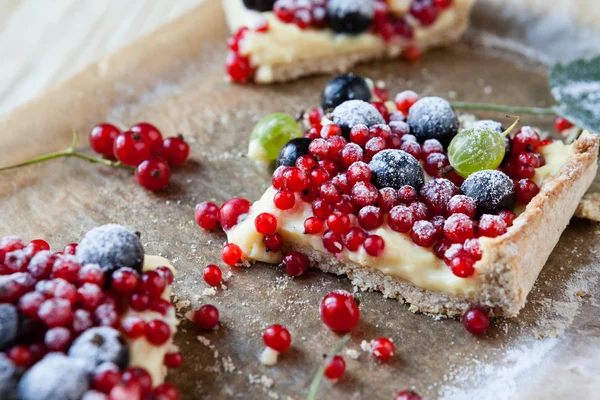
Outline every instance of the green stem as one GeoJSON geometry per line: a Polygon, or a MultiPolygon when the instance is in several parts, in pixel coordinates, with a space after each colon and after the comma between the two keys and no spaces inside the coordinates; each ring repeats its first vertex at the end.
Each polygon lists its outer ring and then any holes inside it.
{"type": "Polygon", "coordinates": [[[351,336],[347,335],[339,341],[334,349],[327,357],[324,363],[319,367],[313,380],[310,386],[309,392],[306,400],[315,400],[318,390],[321,381],[324,375],[326,367],[334,356],[339,353],[349,340],[351,336]]]}
{"type": "Polygon", "coordinates": [[[525,107],[501,105],[489,104],[476,103],[464,102],[451,102],[451,104],[454,108],[470,110],[494,111],[512,114],[523,114],[546,115],[552,116],[557,115],[552,107],[547,108],[525,107]]]}
{"type": "Polygon", "coordinates": [[[29,160],[19,164],[0,168],[0,172],[18,168],[62,157],[73,157],[89,161],[90,162],[103,164],[108,166],[129,169],[133,169],[119,162],[91,156],[81,153],[76,152],[75,146],[76,147],[78,140],[78,136],[76,132],[73,132],[73,141],[70,147],[60,151],[47,154],[29,160]]]}

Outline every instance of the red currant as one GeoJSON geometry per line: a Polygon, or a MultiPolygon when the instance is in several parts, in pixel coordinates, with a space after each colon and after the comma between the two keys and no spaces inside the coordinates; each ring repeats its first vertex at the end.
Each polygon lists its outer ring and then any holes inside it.
{"type": "Polygon", "coordinates": [[[349,292],[341,290],[336,290],[326,295],[320,303],[320,315],[323,322],[332,330],[340,332],[348,331],[354,327],[360,318],[360,311],[354,297],[349,292]]]}
{"type": "Polygon", "coordinates": [[[487,214],[483,214],[480,219],[478,230],[480,236],[493,237],[501,236],[505,233],[507,229],[507,225],[501,217],[487,214]]]}
{"type": "Polygon", "coordinates": [[[422,400],[421,396],[419,396],[416,392],[412,391],[401,391],[396,395],[395,400],[422,400]]]}
{"type": "Polygon", "coordinates": [[[219,321],[219,313],[217,308],[212,305],[208,304],[201,307],[195,311],[193,317],[194,321],[199,328],[205,330],[213,330],[217,325],[219,321]]]}
{"type": "Polygon", "coordinates": [[[263,238],[263,242],[267,250],[267,251],[274,252],[279,252],[281,249],[283,244],[283,240],[282,236],[278,233],[274,233],[274,234],[266,236],[263,238]]]}
{"type": "Polygon", "coordinates": [[[282,263],[285,268],[286,273],[290,276],[295,277],[302,275],[309,267],[309,261],[308,257],[304,254],[296,251],[293,251],[284,255],[282,263]]]}
{"type": "Polygon", "coordinates": [[[160,154],[171,166],[179,166],[183,164],[189,155],[190,149],[188,144],[184,140],[182,135],[178,135],[180,136],[166,138],[162,143],[160,154]]]}
{"type": "Polygon", "coordinates": [[[141,186],[150,191],[157,191],[166,187],[169,181],[171,173],[170,172],[170,168],[168,164],[164,159],[152,155],[151,157],[141,162],[137,167],[135,173],[136,179],[141,186]]]}
{"type": "Polygon", "coordinates": [[[152,320],[147,323],[145,335],[147,340],[151,343],[159,346],[167,342],[171,335],[171,330],[168,324],[161,320],[152,320]]]}
{"type": "Polygon", "coordinates": [[[573,127],[574,126],[571,122],[566,119],[562,117],[559,116],[555,118],[554,125],[555,129],[559,132],[562,132],[573,127]]]}
{"type": "Polygon", "coordinates": [[[229,230],[235,226],[238,222],[240,216],[248,213],[252,204],[248,200],[241,198],[233,198],[226,201],[221,207],[219,211],[219,221],[224,230],[229,230]]]}
{"type": "Polygon", "coordinates": [[[122,164],[133,166],[137,166],[150,156],[151,148],[151,143],[147,138],[140,135],[138,132],[127,131],[118,135],[114,142],[113,150],[116,157],[122,164]]]}
{"type": "Polygon", "coordinates": [[[233,82],[244,83],[248,81],[251,76],[252,70],[249,58],[242,56],[235,52],[231,51],[227,54],[226,63],[226,69],[229,76],[233,82]]]}
{"type": "Polygon", "coordinates": [[[235,265],[240,262],[243,254],[241,248],[237,245],[233,243],[229,243],[224,246],[221,253],[221,257],[224,263],[231,266],[235,265]]]}
{"type": "Polygon", "coordinates": [[[343,238],[343,244],[348,250],[353,251],[357,251],[360,247],[365,241],[367,237],[367,235],[361,228],[355,227],[350,229],[350,230],[343,238]]]}
{"type": "Polygon", "coordinates": [[[159,155],[161,152],[163,142],[163,138],[161,132],[153,125],[149,123],[145,122],[141,122],[131,127],[130,131],[138,133],[149,140],[151,148],[151,155],[159,155]]]}
{"type": "Polygon", "coordinates": [[[179,351],[175,351],[177,352],[171,352],[166,354],[164,358],[164,365],[168,367],[169,368],[180,368],[183,363],[183,356],[181,352],[179,351]]]}
{"type": "Polygon", "coordinates": [[[111,159],[115,159],[114,148],[114,143],[117,136],[121,133],[119,129],[113,125],[107,123],[103,123],[96,126],[90,131],[89,140],[90,145],[95,152],[102,155],[107,158],[111,159]]]}
{"type": "Polygon", "coordinates": [[[206,283],[212,286],[216,286],[221,282],[222,278],[222,272],[220,268],[216,265],[211,264],[211,265],[206,266],[203,271],[203,276],[206,283]]]}
{"type": "Polygon", "coordinates": [[[389,338],[382,337],[373,340],[371,344],[371,351],[374,357],[381,361],[388,361],[393,356],[395,351],[395,347],[393,343],[389,338]]]}
{"type": "Polygon", "coordinates": [[[377,235],[369,235],[365,240],[363,244],[364,250],[365,248],[366,253],[373,257],[377,257],[381,255],[385,248],[385,241],[381,236],[377,235]]]}
{"type": "Polygon", "coordinates": [[[490,325],[490,321],[489,317],[487,313],[483,308],[479,307],[473,307],[468,309],[463,316],[463,324],[466,330],[472,334],[479,336],[485,334],[490,325]]]}
{"type": "Polygon", "coordinates": [[[295,203],[295,197],[294,193],[288,190],[279,190],[274,196],[273,200],[274,204],[278,209],[283,210],[288,210],[294,207],[295,203]]]}
{"type": "Polygon", "coordinates": [[[337,355],[333,357],[327,365],[324,373],[327,378],[331,380],[336,380],[343,376],[346,369],[346,364],[344,360],[341,356],[337,355]]]}
{"type": "Polygon", "coordinates": [[[217,226],[219,217],[219,208],[216,204],[209,202],[202,202],[204,203],[197,204],[195,210],[195,220],[199,226],[206,230],[212,230],[217,226]]]}
{"type": "Polygon", "coordinates": [[[276,232],[277,226],[277,218],[273,214],[269,213],[261,213],[256,217],[254,222],[255,228],[257,232],[263,235],[270,235],[276,232]]]}

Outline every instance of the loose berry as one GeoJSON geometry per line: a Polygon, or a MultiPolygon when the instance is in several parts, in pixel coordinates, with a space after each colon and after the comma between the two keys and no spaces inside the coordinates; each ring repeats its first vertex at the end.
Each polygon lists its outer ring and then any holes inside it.
{"type": "Polygon", "coordinates": [[[169,368],[180,368],[183,363],[183,356],[181,352],[179,351],[175,351],[177,352],[171,352],[166,354],[164,360],[164,365],[169,368]]]}
{"type": "Polygon", "coordinates": [[[206,283],[212,286],[216,286],[221,282],[222,278],[222,272],[220,268],[217,266],[212,264],[207,266],[206,266],[203,271],[203,276],[206,283]]]}
{"type": "Polygon", "coordinates": [[[287,351],[291,345],[291,336],[288,330],[284,327],[278,324],[276,324],[269,327],[264,331],[263,336],[263,341],[266,346],[280,353],[287,351]]]}
{"type": "Polygon", "coordinates": [[[233,198],[226,201],[221,207],[219,211],[219,221],[225,231],[229,230],[235,226],[238,222],[240,216],[248,213],[250,209],[251,205],[249,201],[245,199],[241,198],[233,198]]]}
{"type": "Polygon", "coordinates": [[[279,252],[281,249],[283,244],[283,240],[282,236],[278,233],[274,233],[274,234],[266,236],[263,239],[263,243],[267,249],[267,251],[274,252],[279,252]]]}
{"type": "Polygon", "coordinates": [[[296,251],[291,252],[286,254],[283,258],[282,264],[285,268],[286,274],[290,276],[295,277],[302,275],[309,267],[309,261],[308,257],[304,254],[296,251]]]}
{"type": "Polygon", "coordinates": [[[219,313],[217,308],[212,305],[208,304],[201,307],[194,312],[194,321],[199,328],[205,330],[213,330],[217,325],[219,321],[219,313]]]}
{"type": "Polygon", "coordinates": [[[117,127],[107,123],[103,123],[96,126],[90,131],[89,140],[90,145],[95,152],[107,158],[111,159],[115,159],[114,150],[114,141],[121,132],[117,127]]]}
{"type": "Polygon", "coordinates": [[[243,254],[241,248],[237,245],[233,243],[229,243],[224,246],[221,253],[221,257],[223,262],[228,265],[233,266],[240,262],[243,254]]]}
{"type": "Polygon", "coordinates": [[[419,396],[416,392],[412,391],[401,391],[396,395],[395,400],[422,400],[421,396],[419,396]]]}
{"type": "Polygon", "coordinates": [[[410,62],[414,62],[418,61],[421,57],[422,55],[421,50],[417,47],[412,45],[408,45],[402,52],[402,57],[406,60],[410,62]]]}
{"type": "MultiPolygon", "coordinates": [[[[161,132],[153,125],[149,123],[145,122],[141,122],[131,127],[130,131],[138,133],[142,136],[148,139],[151,145],[151,155],[158,155],[161,153],[163,145],[163,138],[161,132]]],[[[164,156],[164,154],[163,157],[168,158],[164,156]]]]}
{"type": "Polygon", "coordinates": [[[360,311],[354,298],[349,292],[342,290],[336,290],[326,295],[320,303],[320,315],[323,322],[332,330],[340,332],[348,331],[354,327],[358,321],[360,316],[360,311]]]}
{"type": "Polygon", "coordinates": [[[381,361],[388,361],[394,355],[395,347],[393,343],[389,338],[382,337],[373,340],[371,344],[371,351],[374,357],[375,357],[381,361]]]}
{"type": "Polygon", "coordinates": [[[195,210],[195,219],[198,225],[202,228],[206,230],[210,230],[214,229],[217,225],[219,221],[219,208],[216,204],[209,202],[202,202],[204,203],[197,204],[195,210]]]}
{"type": "Polygon", "coordinates": [[[166,161],[160,157],[152,156],[143,161],[136,167],[135,176],[139,184],[146,189],[152,191],[157,191],[161,190],[167,186],[171,175],[170,168],[166,161]]]}
{"type": "Polygon", "coordinates": [[[477,336],[481,336],[486,332],[490,325],[490,321],[489,317],[487,313],[483,308],[479,307],[473,307],[467,310],[463,316],[463,324],[466,330],[470,333],[477,336]]]}
{"type": "Polygon", "coordinates": [[[160,156],[164,158],[171,166],[180,166],[185,162],[189,155],[190,149],[188,144],[184,140],[182,135],[178,135],[180,136],[166,138],[162,143],[162,147],[160,152],[160,156]]]}
{"type": "Polygon", "coordinates": [[[562,117],[559,116],[555,118],[554,125],[555,129],[559,132],[562,132],[573,127],[574,126],[571,122],[566,119],[562,117]]]}
{"type": "Polygon", "coordinates": [[[327,378],[331,380],[336,380],[342,377],[344,373],[346,368],[346,364],[343,358],[339,355],[335,355],[327,365],[324,373],[327,378]]]}
{"type": "Polygon", "coordinates": [[[128,131],[118,135],[114,142],[113,150],[116,157],[121,163],[131,166],[137,166],[145,160],[149,158],[151,150],[151,144],[149,140],[136,132],[128,131]]]}

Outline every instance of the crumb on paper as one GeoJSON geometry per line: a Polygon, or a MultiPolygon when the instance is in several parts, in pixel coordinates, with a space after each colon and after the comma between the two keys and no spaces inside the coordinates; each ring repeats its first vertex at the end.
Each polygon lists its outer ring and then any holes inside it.
{"type": "Polygon", "coordinates": [[[372,349],[371,343],[366,341],[367,340],[363,340],[360,345],[361,349],[365,352],[369,352],[370,353],[372,349]]]}
{"type": "Polygon", "coordinates": [[[205,288],[203,291],[202,296],[209,297],[215,296],[217,292],[215,288],[213,287],[208,287],[210,288],[205,288]]]}
{"type": "Polygon", "coordinates": [[[575,216],[579,218],[588,219],[594,221],[600,222],[600,193],[591,193],[584,196],[580,202],[575,212],[575,216]]]}
{"type": "Polygon", "coordinates": [[[261,353],[260,360],[261,363],[266,366],[273,366],[277,364],[277,360],[278,358],[279,352],[269,347],[266,347],[264,351],[261,353]]]}
{"type": "MultiPolygon", "coordinates": [[[[356,349],[346,349],[345,351],[345,355],[355,360],[359,358],[360,354],[356,349]]],[[[361,346],[362,348],[362,345],[361,346]]]]}

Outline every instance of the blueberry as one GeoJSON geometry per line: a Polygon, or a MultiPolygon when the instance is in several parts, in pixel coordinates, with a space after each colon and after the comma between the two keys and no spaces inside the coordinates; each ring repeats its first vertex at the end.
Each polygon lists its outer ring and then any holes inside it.
{"type": "Polygon", "coordinates": [[[18,386],[19,394],[21,400],[79,400],[82,396],[89,388],[89,379],[85,367],[85,363],[79,360],[74,360],[59,353],[50,353],[26,372],[20,381],[18,386]]]}
{"type": "Polygon", "coordinates": [[[308,148],[312,140],[308,138],[296,138],[287,142],[282,148],[279,153],[276,163],[276,167],[282,166],[294,166],[296,161],[299,156],[305,155],[309,153],[308,148]]]}
{"type": "Polygon", "coordinates": [[[258,11],[272,11],[274,6],[275,0],[243,0],[243,2],[246,7],[246,8],[258,11]]]}
{"type": "Polygon", "coordinates": [[[144,251],[138,236],[120,225],[112,224],[97,227],[87,232],[77,247],[76,256],[78,260],[82,265],[89,264],[98,264],[108,274],[122,267],[130,267],[141,273],[144,259],[144,251]]]}
{"type": "Polygon", "coordinates": [[[17,398],[18,370],[12,362],[4,353],[0,353],[0,399],[7,400],[16,400],[17,398]]]}
{"type": "Polygon", "coordinates": [[[70,358],[80,359],[86,362],[90,370],[105,362],[110,362],[116,364],[119,368],[123,369],[127,367],[129,362],[129,350],[125,341],[119,331],[109,327],[96,327],[87,330],[78,337],[73,343],[69,350],[68,354],[70,358]]]}
{"type": "Polygon", "coordinates": [[[3,350],[10,346],[16,337],[18,332],[19,323],[17,310],[15,306],[11,304],[0,304],[0,350],[3,350]]]}
{"type": "Polygon", "coordinates": [[[337,106],[331,114],[332,119],[334,123],[340,126],[345,137],[348,138],[351,128],[357,125],[361,124],[369,127],[380,124],[385,124],[385,120],[376,108],[369,103],[361,100],[349,100],[337,106]]]}
{"type": "Polygon", "coordinates": [[[82,400],[106,400],[109,398],[103,393],[95,390],[92,390],[85,392],[81,399],[82,400]]]}
{"type": "Polygon", "coordinates": [[[327,15],[330,27],[336,32],[340,33],[359,34],[367,30],[373,23],[375,11],[375,0],[329,0],[327,4],[327,15]]]}
{"type": "Polygon", "coordinates": [[[357,100],[370,101],[372,96],[371,89],[365,79],[355,74],[349,73],[350,74],[339,75],[328,81],[323,90],[321,96],[321,103],[323,110],[329,110],[333,109],[344,102],[350,100],[357,100]]]}
{"type": "Polygon", "coordinates": [[[514,183],[507,175],[500,171],[496,170],[483,170],[472,174],[465,180],[461,186],[463,194],[473,199],[477,206],[478,214],[488,213],[492,214],[504,209],[512,209],[514,205],[516,197],[514,183]]]}
{"type": "Polygon", "coordinates": [[[369,167],[372,173],[372,182],[378,188],[391,187],[397,190],[406,185],[411,186],[416,189],[419,190],[424,183],[424,175],[422,167],[416,159],[411,155],[401,150],[389,149],[379,152],[374,156],[369,164],[369,167]]]}
{"type": "Polygon", "coordinates": [[[424,97],[416,102],[409,110],[407,121],[411,129],[412,134],[421,142],[428,139],[436,139],[441,142],[444,146],[448,145],[454,136],[458,133],[459,123],[457,115],[448,101],[439,97],[424,97]]]}

